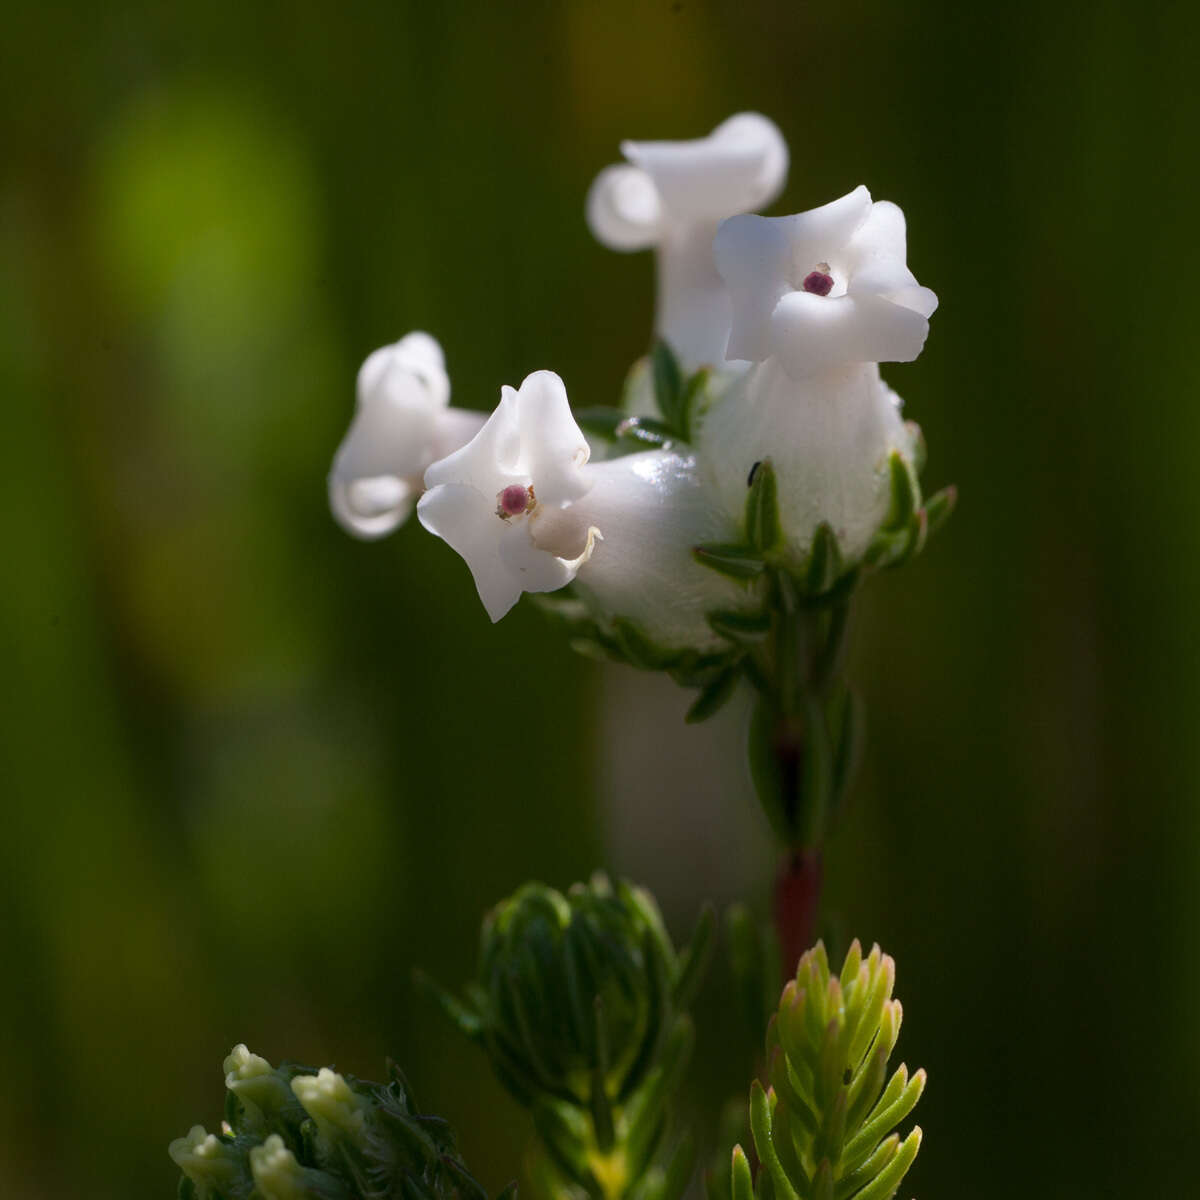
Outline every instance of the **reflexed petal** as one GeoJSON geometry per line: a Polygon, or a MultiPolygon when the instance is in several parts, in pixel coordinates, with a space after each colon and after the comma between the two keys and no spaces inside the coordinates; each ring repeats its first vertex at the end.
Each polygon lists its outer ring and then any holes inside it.
{"type": "Polygon", "coordinates": [[[347,480],[331,474],[328,481],[328,491],[331,510],[336,520],[348,533],[367,541],[385,536],[402,524],[411,511],[415,492],[409,483],[394,476],[384,475],[359,479],[347,480]]]}
{"type": "Polygon", "coordinates": [[[901,259],[881,254],[866,260],[851,276],[848,289],[851,295],[868,294],[889,294],[905,289],[919,287],[916,278],[901,259]]]}
{"type": "Polygon", "coordinates": [[[775,124],[759,114],[746,113],[729,118],[705,138],[683,141],[622,142],[622,152],[628,160],[644,170],[653,180],[664,208],[674,219],[715,220],[761,206],[775,196],[787,170],[787,149],[775,124]]]}
{"type": "Polygon", "coordinates": [[[938,305],[937,295],[930,289],[919,286],[914,286],[889,293],[886,298],[896,304],[918,313],[927,319],[932,316],[938,305]]]}
{"type": "Polygon", "coordinates": [[[850,193],[826,204],[799,214],[775,219],[782,223],[791,249],[792,282],[795,286],[818,262],[836,259],[850,241],[851,237],[867,218],[872,206],[870,192],[861,184],[850,193]]]}
{"type": "Polygon", "coordinates": [[[537,371],[527,377],[516,394],[520,448],[520,465],[522,472],[532,480],[540,503],[555,505],[574,500],[587,491],[578,469],[588,458],[590,451],[587,441],[572,416],[565,387],[560,377],[552,371],[537,371]]]}
{"type": "Polygon", "coordinates": [[[865,297],[857,302],[861,311],[863,345],[870,353],[861,361],[878,362],[912,362],[920,355],[929,331],[929,320],[918,312],[881,297],[865,297]]]}
{"type": "Polygon", "coordinates": [[[449,483],[431,487],[421,498],[417,506],[418,519],[426,529],[445,540],[466,562],[474,579],[480,598],[492,621],[497,621],[509,611],[519,598],[522,589],[514,574],[501,559],[499,535],[505,523],[495,515],[495,497],[485,496],[471,487],[460,484],[449,483]]]}
{"type": "Polygon", "coordinates": [[[906,224],[903,212],[897,205],[889,201],[878,201],[873,203],[866,218],[854,233],[850,241],[849,250],[857,258],[864,259],[875,254],[885,254],[899,259],[903,262],[906,258],[906,224]]]}
{"type": "Polygon", "coordinates": [[[493,497],[505,486],[517,482],[528,484],[529,478],[519,469],[520,439],[518,416],[517,393],[513,388],[503,387],[499,404],[471,441],[446,457],[432,464],[425,472],[425,487],[430,488],[443,484],[464,484],[474,488],[483,495],[493,497]]]}
{"type": "Polygon", "coordinates": [[[589,190],[586,206],[586,214],[589,227],[599,242],[615,250],[630,251],[642,249],[657,243],[662,233],[662,205],[653,179],[644,171],[634,166],[618,164],[606,168],[600,172],[589,190]]]}

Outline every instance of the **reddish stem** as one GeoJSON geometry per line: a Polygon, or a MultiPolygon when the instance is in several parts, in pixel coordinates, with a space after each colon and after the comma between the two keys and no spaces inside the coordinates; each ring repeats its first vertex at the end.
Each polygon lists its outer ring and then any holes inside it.
{"type": "Polygon", "coordinates": [[[813,943],[820,902],[823,869],[820,853],[814,849],[801,849],[790,853],[776,882],[774,897],[774,918],[781,954],[781,966],[784,979],[790,978],[800,957],[813,943]]]}

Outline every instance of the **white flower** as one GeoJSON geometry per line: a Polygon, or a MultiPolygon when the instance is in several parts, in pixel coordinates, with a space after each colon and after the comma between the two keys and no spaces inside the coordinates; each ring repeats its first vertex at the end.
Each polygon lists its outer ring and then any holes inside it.
{"type": "Polygon", "coordinates": [[[741,214],[722,223],[714,241],[715,263],[732,296],[733,319],[726,357],[758,361],[777,356],[791,375],[800,377],[850,363],[914,360],[922,350],[937,299],[932,291],[919,285],[907,267],[904,213],[888,201],[872,203],[869,191],[862,185],[844,197],[807,212],[777,219],[741,214]]]}
{"type": "Polygon", "coordinates": [[[597,531],[582,521],[573,505],[590,486],[580,470],[589,457],[588,443],[572,417],[563,381],[551,371],[538,371],[526,377],[519,390],[503,387],[500,404],[470,443],[429,467],[424,476],[427,490],[418,503],[418,517],[427,530],[442,538],[466,560],[490,619],[497,621],[511,609],[522,592],[554,591],[568,583],[591,554],[597,531]]]}
{"type": "Polygon", "coordinates": [[[375,351],[365,360],[358,374],[356,415],[334,458],[328,483],[331,508],[336,519],[350,533],[365,540],[386,536],[405,520],[420,492],[423,473],[430,464],[461,446],[479,430],[484,415],[448,407],[450,387],[440,346],[430,335],[414,331],[394,344],[375,351]]]}
{"type": "Polygon", "coordinates": [[[629,163],[604,168],[593,183],[587,201],[587,220],[596,238],[614,250],[658,249],[658,291],[656,329],[689,369],[723,361],[730,324],[730,301],[713,264],[712,241],[721,219],[762,207],[776,197],[787,174],[788,148],[774,123],[757,113],[742,113],[729,118],[706,137],[690,141],[622,142],[621,149],[629,163]]]}
{"type": "Polygon", "coordinates": [[[665,450],[644,452],[587,466],[586,475],[592,487],[579,505],[582,517],[605,533],[576,579],[576,588],[603,624],[615,616],[628,619],[655,643],[666,649],[715,650],[723,645],[707,623],[706,613],[747,607],[757,602],[748,589],[695,561],[691,548],[704,542],[729,542],[738,538],[738,525],[723,511],[711,488],[706,488],[694,455],[665,450]]]}
{"type": "Polygon", "coordinates": [[[771,458],[777,478],[780,518],[789,549],[797,556],[806,555],[818,524],[829,523],[847,562],[859,560],[888,512],[889,499],[889,456],[897,450],[910,465],[913,459],[913,434],[901,417],[899,397],[881,380],[877,364],[855,364],[797,380],[774,357],[753,368],[740,385],[730,389],[705,416],[699,446],[727,511],[737,513],[744,508],[748,478],[755,463],[771,458]]]}

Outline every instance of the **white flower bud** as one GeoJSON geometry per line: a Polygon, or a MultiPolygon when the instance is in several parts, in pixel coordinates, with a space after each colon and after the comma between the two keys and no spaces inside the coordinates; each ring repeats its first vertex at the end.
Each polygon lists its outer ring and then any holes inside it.
{"type": "Polygon", "coordinates": [[[483,415],[447,407],[450,389],[440,345],[428,334],[416,332],[370,354],[358,371],[357,406],[353,421],[335,456],[328,483],[331,508],[335,517],[349,533],[366,540],[386,536],[404,521],[421,491],[422,476],[430,463],[454,451],[473,437],[483,423],[483,415]]]}
{"type": "Polygon", "coordinates": [[[722,223],[714,240],[715,263],[732,297],[733,321],[726,356],[731,360],[762,361],[774,355],[795,378],[852,363],[913,360],[919,355],[928,332],[928,319],[938,305],[935,293],[919,285],[906,265],[905,221],[900,208],[888,202],[872,203],[869,191],[862,185],[847,195],[814,210],[783,218],[738,215],[722,223]]]}
{"type": "Polygon", "coordinates": [[[583,521],[573,505],[590,487],[580,470],[589,457],[588,443],[572,417],[563,382],[554,372],[540,371],[527,376],[519,390],[503,387],[500,404],[470,443],[429,467],[425,474],[426,491],[418,505],[418,516],[424,527],[444,540],[466,560],[488,614],[494,622],[507,613],[523,592],[550,592],[567,584],[590,555],[598,532],[583,521]]]}
{"type": "Polygon", "coordinates": [[[624,251],[655,247],[658,259],[658,291],[656,329],[689,370],[723,361],[730,327],[730,302],[713,263],[712,244],[720,220],[768,204],[780,191],[787,172],[788,150],[775,124],[757,113],[742,113],[729,118],[706,137],[689,141],[623,142],[621,149],[629,163],[607,167],[594,181],[587,200],[587,221],[597,239],[611,248],[624,251]]]}
{"type": "Polygon", "coordinates": [[[238,1176],[238,1161],[233,1151],[214,1134],[209,1134],[201,1124],[191,1128],[186,1136],[172,1141],[168,1148],[169,1155],[182,1172],[195,1185],[202,1200],[213,1192],[232,1182],[238,1176]]]}
{"type": "Polygon", "coordinates": [[[256,1188],[263,1200],[303,1200],[309,1193],[306,1188],[303,1168],[278,1134],[270,1134],[260,1146],[253,1147],[249,1152],[250,1167],[256,1188]]]}
{"type": "Polygon", "coordinates": [[[237,1044],[224,1060],[225,1084],[228,1090],[235,1094],[252,1116],[259,1117],[265,1112],[275,1112],[290,1100],[291,1094],[288,1087],[266,1059],[249,1051],[245,1044],[237,1044]]]}
{"type": "Polygon", "coordinates": [[[732,513],[743,511],[749,476],[755,464],[770,457],[775,468],[781,524],[790,550],[798,556],[806,555],[818,524],[830,524],[845,560],[860,559],[887,513],[890,498],[888,462],[891,451],[899,451],[907,462],[913,462],[913,435],[901,417],[899,397],[881,380],[877,364],[856,364],[798,379],[790,376],[777,358],[769,358],[723,395],[704,418],[699,445],[725,508],[732,513]]]}
{"type": "Polygon", "coordinates": [[[355,1137],[362,1133],[365,1122],[363,1103],[353,1092],[342,1075],[329,1068],[321,1068],[317,1075],[297,1076],[291,1082],[292,1091],[306,1112],[316,1123],[320,1134],[328,1140],[342,1133],[355,1137]]]}

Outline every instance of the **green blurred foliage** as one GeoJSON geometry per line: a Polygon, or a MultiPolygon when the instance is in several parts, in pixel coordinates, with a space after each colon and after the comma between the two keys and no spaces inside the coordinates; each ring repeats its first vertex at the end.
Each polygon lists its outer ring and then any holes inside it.
{"type": "MultiPolygon", "coordinates": [[[[943,300],[925,356],[886,373],[928,435],[931,486],[957,481],[963,501],[950,528],[914,566],[874,583],[861,607],[856,669],[872,718],[868,765],[828,863],[830,906],[843,927],[895,954],[907,1016],[899,1049],[929,1067],[924,1151],[908,1182],[919,1195],[998,1197],[1187,1194],[1197,1112],[1197,673],[1196,362],[1195,88],[1198,13],[1185,5],[888,3],[620,2],[87,5],[61,0],[9,11],[0,57],[0,371],[7,457],[0,479],[0,530],[7,562],[0,594],[0,789],[3,793],[0,1194],[27,1199],[172,1195],[168,1140],[220,1112],[220,1061],[233,1042],[378,1077],[386,1052],[402,1060],[424,1102],[457,1122],[464,1155],[493,1192],[521,1168],[522,1116],[408,985],[414,963],[450,981],[471,974],[480,912],[528,876],[565,886],[602,859],[595,667],[571,657],[526,606],[492,629],[457,558],[412,525],[382,546],[351,543],[326,515],[323,476],[351,409],[353,372],[368,350],[419,326],[443,340],[458,404],[482,408],[535,367],[554,366],[580,405],[607,402],[648,337],[653,290],[650,258],[612,255],[591,242],[581,216],[586,186],[624,137],[698,136],[732,111],[755,107],[779,121],[794,151],[782,212],[813,206],[864,182],[909,212],[911,263],[943,300]],[[515,730],[501,718],[517,694],[530,718],[515,730]]],[[[730,1038],[728,981],[717,970],[702,1007],[695,1093],[705,1121],[748,1077],[750,1040],[730,1038]]],[[[664,909],[682,923],[703,897],[704,878],[664,863],[664,909]]]]}

